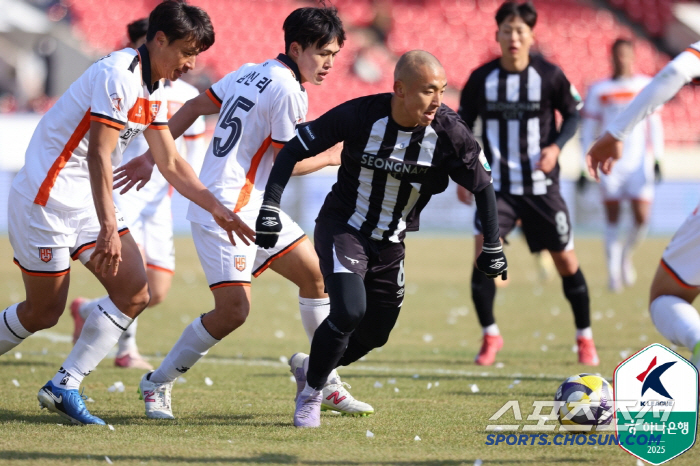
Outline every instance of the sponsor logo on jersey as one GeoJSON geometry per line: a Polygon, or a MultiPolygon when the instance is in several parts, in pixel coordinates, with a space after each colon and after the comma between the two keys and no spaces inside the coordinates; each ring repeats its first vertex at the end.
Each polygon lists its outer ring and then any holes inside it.
{"type": "Polygon", "coordinates": [[[120,112],[122,111],[122,107],[121,105],[122,99],[118,94],[114,93],[113,92],[110,96],[112,103],[113,108],[117,111],[120,112]]]}
{"type": "Polygon", "coordinates": [[[234,258],[234,264],[235,268],[239,271],[241,271],[245,270],[246,266],[246,256],[244,255],[235,255],[234,258]]]}
{"type": "Polygon", "coordinates": [[[418,175],[428,173],[430,166],[422,166],[404,163],[400,161],[378,157],[374,155],[363,153],[361,160],[361,165],[368,168],[377,169],[389,172],[395,177],[398,178],[403,174],[418,175]]]}
{"type": "Polygon", "coordinates": [[[155,118],[158,113],[160,106],[160,102],[155,102],[151,103],[151,119],[155,119],[155,118]]]}
{"type": "Polygon", "coordinates": [[[479,159],[480,162],[487,171],[491,171],[491,168],[485,155],[483,151],[483,150],[480,152],[479,159]]]}
{"type": "Polygon", "coordinates": [[[310,141],[311,141],[315,140],[315,136],[313,132],[311,130],[310,125],[307,125],[302,128],[306,133],[307,134],[310,141]]]}
{"type": "Polygon", "coordinates": [[[52,258],[52,248],[39,248],[39,252],[40,258],[43,262],[48,263],[52,258]]]}

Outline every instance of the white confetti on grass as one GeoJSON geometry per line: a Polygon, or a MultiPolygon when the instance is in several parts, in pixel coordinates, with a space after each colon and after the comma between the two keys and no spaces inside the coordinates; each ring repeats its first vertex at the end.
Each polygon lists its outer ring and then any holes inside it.
{"type": "Polygon", "coordinates": [[[377,381],[374,384],[374,388],[382,388],[383,386],[383,384],[381,382],[377,381]]]}
{"type": "Polygon", "coordinates": [[[277,330],[276,332],[275,330],[274,336],[279,339],[280,339],[284,338],[285,334],[285,332],[281,330],[277,330]]]}
{"type": "Polygon", "coordinates": [[[548,350],[548,346],[546,345],[542,345],[540,349],[542,350],[540,351],[547,352],[548,350]]]}
{"type": "Polygon", "coordinates": [[[182,384],[186,383],[187,381],[188,380],[184,377],[181,376],[176,379],[177,383],[182,384]]]}
{"type": "Polygon", "coordinates": [[[427,385],[427,389],[430,390],[432,388],[433,384],[429,382],[427,385]]]}
{"type": "Polygon", "coordinates": [[[115,431],[115,427],[114,429],[113,425],[108,425],[109,430],[111,431],[115,431]]]}
{"type": "Polygon", "coordinates": [[[414,437],[414,441],[421,441],[421,437],[417,435],[414,437]]]}
{"type": "Polygon", "coordinates": [[[107,456],[104,457],[106,462],[109,464],[113,464],[112,460],[107,456]]]}
{"type": "Polygon", "coordinates": [[[495,364],[495,368],[500,369],[502,369],[504,367],[504,363],[500,362],[498,362],[495,364]]]}
{"type": "Polygon", "coordinates": [[[14,354],[15,359],[19,359],[18,360],[22,359],[22,353],[18,351],[14,353],[14,354]]]}
{"type": "Polygon", "coordinates": [[[109,393],[110,392],[117,392],[122,393],[125,391],[125,387],[122,381],[117,381],[107,389],[109,393]]]}
{"type": "Polygon", "coordinates": [[[207,386],[212,386],[214,382],[213,382],[211,378],[207,377],[205,377],[204,381],[207,386]]]}
{"type": "Polygon", "coordinates": [[[622,359],[626,359],[631,353],[631,350],[627,349],[620,351],[620,356],[622,359]]]}
{"type": "Polygon", "coordinates": [[[423,341],[427,343],[432,342],[433,340],[433,336],[430,334],[424,334],[423,337],[423,341]]]}
{"type": "Polygon", "coordinates": [[[400,391],[398,387],[394,387],[394,392],[397,393],[400,391]]]}
{"type": "Polygon", "coordinates": [[[547,334],[546,338],[548,341],[552,341],[556,338],[555,335],[556,334],[550,333],[548,334],[547,334]]]}
{"type": "Polygon", "coordinates": [[[369,438],[374,438],[375,436],[376,435],[372,432],[368,430],[366,432],[366,437],[369,438]]]}
{"type": "Polygon", "coordinates": [[[440,381],[436,381],[434,384],[435,387],[438,387],[440,383],[438,382],[440,381]]]}
{"type": "Polygon", "coordinates": [[[471,392],[474,393],[478,393],[479,391],[479,389],[477,385],[476,384],[472,384],[470,387],[471,392]]]}
{"type": "Polygon", "coordinates": [[[280,356],[279,360],[280,360],[281,363],[286,364],[288,363],[288,358],[285,356],[280,356]]]}
{"type": "Polygon", "coordinates": [[[474,463],[474,466],[482,466],[483,462],[481,459],[477,459],[474,463]]]}
{"type": "Polygon", "coordinates": [[[294,375],[290,376],[290,381],[294,383],[296,383],[296,380],[294,376],[292,376],[294,375]]]}
{"type": "Polygon", "coordinates": [[[396,384],[396,379],[391,378],[393,379],[388,379],[387,383],[390,384],[396,384]]]}
{"type": "Polygon", "coordinates": [[[20,383],[15,379],[12,379],[12,383],[16,386],[14,387],[20,387],[20,383]]]}

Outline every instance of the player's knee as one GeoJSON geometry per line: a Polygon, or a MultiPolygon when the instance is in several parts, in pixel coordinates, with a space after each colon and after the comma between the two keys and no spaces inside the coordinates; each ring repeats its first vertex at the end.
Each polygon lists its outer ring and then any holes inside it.
{"type": "Polygon", "coordinates": [[[147,307],[153,307],[163,302],[167,295],[167,291],[155,289],[150,289],[150,300],[147,307]]]}
{"type": "Polygon", "coordinates": [[[319,272],[318,274],[310,274],[308,278],[299,284],[299,295],[312,299],[320,299],[326,297],[325,286],[324,281],[322,276],[319,272]]]}
{"type": "Polygon", "coordinates": [[[24,327],[29,331],[33,333],[37,331],[54,327],[57,323],[64,310],[64,305],[61,305],[53,303],[42,305],[32,305],[27,301],[23,310],[22,321],[24,327]]]}
{"type": "Polygon", "coordinates": [[[245,323],[249,314],[250,309],[250,305],[248,301],[244,299],[236,299],[226,303],[223,307],[218,305],[215,311],[218,318],[216,319],[218,330],[222,333],[227,335],[245,323]]]}
{"type": "Polygon", "coordinates": [[[366,312],[366,307],[361,303],[347,303],[341,308],[331,306],[331,310],[328,319],[338,331],[345,333],[352,332],[360,323],[366,312]]]}

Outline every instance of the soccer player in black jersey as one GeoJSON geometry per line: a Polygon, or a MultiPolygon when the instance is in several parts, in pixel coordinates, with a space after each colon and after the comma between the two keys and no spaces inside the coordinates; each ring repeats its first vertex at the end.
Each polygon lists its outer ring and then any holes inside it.
{"type": "MultiPolygon", "coordinates": [[[[559,171],[558,158],[561,148],[575,134],[579,118],[580,97],[559,67],[529,52],[534,40],[533,30],[538,14],[530,3],[505,2],[496,12],[498,30],[496,36],[502,51],[502,56],[478,68],[471,74],[462,93],[459,114],[471,129],[477,117],[481,118],[484,150],[492,169],[493,183],[497,195],[500,234],[504,239],[519,219],[531,253],[548,250],[563,281],[564,293],[574,312],[579,363],[596,366],[599,362],[592,337],[588,288],[573,247],[573,236],[568,210],[559,190],[559,171]],[[555,110],[563,116],[562,128],[556,129],[555,110]]],[[[494,319],[493,310],[496,288],[494,281],[475,267],[472,274],[472,296],[480,323],[484,331],[483,344],[474,362],[480,365],[491,365],[504,342],[494,319]]],[[[477,257],[482,248],[482,234],[475,236],[475,252],[477,257]]],[[[475,216],[475,228],[478,234],[483,231],[479,222],[480,216],[475,216]]]]}
{"type": "Polygon", "coordinates": [[[331,304],[330,314],[314,333],[310,356],[297,353],[292,357],[291,365],[299,387],[293,424],[300,427],[320,426],[321,388],[333,368],[354,362],[375,348],[385,344],[398,316],[404,297],[405,231],[417,230],[420,211],[434,194],[445,191],[450,178],[474,193],[483,227],[484,248],[475,264],[490,277],[505,275],[507,265],[499,238],[496,199],[487,162],[471,132],[457,114],[441,103],[446,83],[444,68],[435,57],[425,51],[411,51],[402,56],[396,65],[394,92],[358,98],[336,107],[308,125],[297,128],[296,135],[279,153],[269,179],[256,225],[256,243],[263,248],[274,246],[281,228],[279,210],[282,193],[296,163],[324,151],[339,142],[344,142],[337,182],[328,195],[316,221],[315,245],[331,304]]]}

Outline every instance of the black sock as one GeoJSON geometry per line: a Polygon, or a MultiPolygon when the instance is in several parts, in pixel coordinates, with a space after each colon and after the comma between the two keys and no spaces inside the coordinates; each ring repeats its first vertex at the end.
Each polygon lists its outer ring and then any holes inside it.
{"type": "Polygon", "coordinates": [[[338,362],[347,348],[351,333],[342,333],[334,329],[327,318],[319,326],[316,330],[312,341],[311,352],[312,357],[309,358],[309,365],[307,373],[307,382],[310,387],[319,390],[326,384],[329,374],[338,366],[338,362]]]}
{"type": "Polygon", "coordinates": [[[474,267],[471,280],[472,298],[481,327],[484,328],[495,323],[493,308],[496,292],[496,288],[495,281],[474,267]]]}
{"type": "Polygon", "coordinates": [[[577,329],[582,329],[590,327],[590,300],[587,285],[584,276],[579,268],[573,276],[562,277],[563,287],[564,293],[567,299],[570,303],[574,314],[575,324],[577,329]]]}

